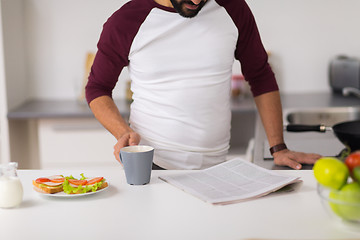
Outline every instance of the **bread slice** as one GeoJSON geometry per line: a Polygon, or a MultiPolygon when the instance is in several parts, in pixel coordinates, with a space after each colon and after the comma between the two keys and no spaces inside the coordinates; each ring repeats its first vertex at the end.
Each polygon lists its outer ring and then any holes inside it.
{"type": "Polygon", "coordinates": [[[58,186],[48,186],[44,184],[35,183],[37,182],[34,179],[32,182],[34,186],[34,190],[35,190],[41,193],[52,194],[57,193],[63,191],[63,185],[61,184],[58,186]]]}

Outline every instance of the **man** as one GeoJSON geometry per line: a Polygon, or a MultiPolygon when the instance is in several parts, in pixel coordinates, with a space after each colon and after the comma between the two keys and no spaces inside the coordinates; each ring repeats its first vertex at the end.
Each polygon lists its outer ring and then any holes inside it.
{"type": "Polygon", "coordinates": [[[278,88],[274,75],[267,61],[267,55],[261,42],[255,21],[250,10],[244,0],[134,0],[127,3],[112,15],[105,24],[98,45],[98,49],[86,89],[87,101],[96,118],[111,132],[118,141],[114,148],[115,157],[119,161],[120,148],[129,145],[145,144],[155,147],[154,163],[162,168],[169,169],[200,169],[209,167],[224,161],[229,147],[231,110],[230,105],[230,80],[234,58],[240,60],[243,74],[249,83],[269,141],[276,164],[289,166],[296,169],[301,169],[301,163],[314,163],[319,155],[294,152],[287,149],[283,137],[282,111],[278,88]],[[122,68],[127,66],[132,80],[133,101],[130,116],[130,126],[124,121],[111,97],[112,92],[122,68]]]}

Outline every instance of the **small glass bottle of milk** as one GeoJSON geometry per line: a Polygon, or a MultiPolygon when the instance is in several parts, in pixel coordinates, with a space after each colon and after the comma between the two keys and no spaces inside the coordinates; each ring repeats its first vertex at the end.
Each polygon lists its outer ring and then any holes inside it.
{"type": "Polygon", "coordinates": [[[0,208],[10,208],[18,206],[22,201],[23,197],[23,188],[20,180],[17,175],[17,171],[18,163],[14,162],[10,162],[10,163],[2,165],[0,165],[0,208]]]}

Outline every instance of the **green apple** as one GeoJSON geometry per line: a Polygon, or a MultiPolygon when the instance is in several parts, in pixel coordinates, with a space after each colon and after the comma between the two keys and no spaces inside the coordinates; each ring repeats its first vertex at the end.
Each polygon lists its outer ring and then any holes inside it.
{"type": "Polygon", "coordinates": [[[356,166],[354,169],[353,167],[352,176],[355,182],[356,181],[360,183],[360,166],[356,166]]]}
{"type": "Polygon", "coordinates": [[[331,199],[330,206],[334,213],[342,218],[342,219],[352,221],[360,221],[360,184],[357,182],[352,182],[347,184],[339,191],[334,190],[330,192],[329,197],[331,199]]]}
{"type": "Polygon", "coordinates": [[[338,190],[339,189],[347,183],[347,181],[349,174],[349,170],[345,164],[341,161],[336,158],[330,157],[323,157],[316,161],[313,168],[314,175],[317,181],[322,185],[329,188],[338,190]]]}

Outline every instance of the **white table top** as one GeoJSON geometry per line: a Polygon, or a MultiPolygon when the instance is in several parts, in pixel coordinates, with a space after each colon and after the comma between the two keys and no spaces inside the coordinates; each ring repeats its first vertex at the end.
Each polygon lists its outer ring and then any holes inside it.
{"type": "Polygon", "coordinates": [[[185,239],[207,240],[268,239],[360,239],[360,231],[354,230],[330,218],[325,211],[316,192],[316,183],[311,170],[290,170],[281,172],[291,175],[300,176],[303,181],[295,192],[275,193],[258,199],[225,206],[214,206],[188,194],[158,179],[160,175],[176,174],[182,171],[153,171],[150,184],[142,186],[131,186],[126,183],[124,172],[121,168],[83,171],[88,176],[104,176],[108,181],[110,185],[108,189],[100,193],[76,198],[59,198],[43,196],[32,189],[32,179],[55,174],[71,174],[76,177],[82,172],[76,171],[67,171],[57,172],[50,170],[18,170],[24,189],[24,197],[23,202],[19,207],[12,209],[0,209],[0,239],[120,239],[124,240],[135,239],[164,239],[168,240],[185,239]]]}

